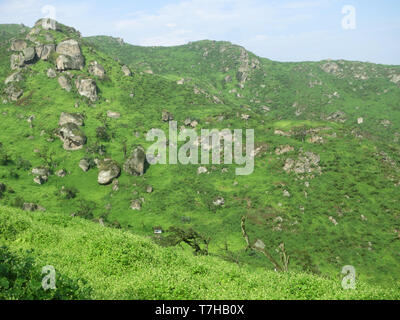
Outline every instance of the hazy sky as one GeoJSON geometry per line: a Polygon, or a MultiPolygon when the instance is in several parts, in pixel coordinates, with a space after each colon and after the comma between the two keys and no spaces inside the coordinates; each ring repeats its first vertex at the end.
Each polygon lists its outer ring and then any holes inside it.
{"type": "Polygon", "coordinates": [[[135,1],[117,0],[110,1],[90,0],[0,0],[0,23],[22,23],[31,26],[40,18],[48,15],[55,16],[58,21],[76,28],[85,36],[98,35],[109,35],[123,38],[126,42],[137,45],[180,45],[192,41],[205,39],[230,41],[243,46],[260,56],[280,61],[320,60],[329,58],[366,61],[389,64],[400,64],[400,0],[288,0],[159,0],[135,1]],[[344,6],[352,6],[355,10],[355,20],[350,17],[345,22],[351,29],[343,28],[342,19],[353,11],[342,12],[344,6]]]}

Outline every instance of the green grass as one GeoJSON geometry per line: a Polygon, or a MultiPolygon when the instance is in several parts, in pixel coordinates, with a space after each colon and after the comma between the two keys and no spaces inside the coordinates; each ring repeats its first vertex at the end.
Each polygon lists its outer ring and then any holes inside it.
{"type": "MultiPolygon", "coordinates": [[[[102,227],[86,220],[48,213],[28,213],[8,208],[0,207],[0,245],[7,246],[9,252],[21,259],[29,251],[34,260],[30,267],[32,275],[39,274],[43,266],[51,265],[70,282],[58,284],[60,292],[75,285],[82,294],[77,298],[98,299],[224,299],[268,299],[399,299],[399,291],[378,289],[359,282],[356,290],[343,290],[339,279],[330,279],[299,273],[281,274],[261,269],[254,271],[244,267],[239,267],[212,257],[197,257],[177,249],[161,248],[148,239],[134,235],[128,232],[102,227]]],[[[1,286],[0,295],[12,299],[14,291],[21,292],[11,288],[7,289],[1,286]]],[[[35,286],[31,287],[29,281],[17,290],[33,290],[35,286]]],[[[0,280],[5,276],[0,273],[0,280]]]]}

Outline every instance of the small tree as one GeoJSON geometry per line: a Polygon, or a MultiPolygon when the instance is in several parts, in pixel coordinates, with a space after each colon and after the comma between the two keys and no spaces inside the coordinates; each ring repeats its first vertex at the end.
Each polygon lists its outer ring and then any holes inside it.
{"type": "Polygon", "coordinates": [[[208,248],[211,238],[206,238],[195,231],[191,228],[187,230],[175,227],[172,227],[166,232],[170,234],[162,240],[164,245],[171,246],[177,246],[181,244],[181,243],[185,243],[191,247],[194,251],[195,255],[208,255],[208,248]]]}

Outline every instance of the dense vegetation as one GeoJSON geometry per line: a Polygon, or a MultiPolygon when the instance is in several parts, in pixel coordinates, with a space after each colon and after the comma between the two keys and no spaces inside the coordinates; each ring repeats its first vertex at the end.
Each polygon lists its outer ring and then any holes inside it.
{"type": "MultiPolygon", "coordinates": [[[[65,278],[65,298],[336,298],[378,298],[392,295],[400,280],[400,209],[399,196],[400,174],[400,112],[399,67],[347,61],[330,61],[299,63],[280,63],[257,57],[242,48],[226,42],[203,41],[172,48],[141,48],[107,37],[82,38],[75,30],[61,25],[60,31],[40,29],[35,41],[46,44],[71,39],[79,41],[86,62],[83,70],[69,70],[71,92],[65,91],[55,79],[47,76],[48,69],[55,67],[56,54],[48,60],[29,64],[20,70],[24,79],[16,84],[24,93],[17,101],[9,101],[4,91],[7,86],[3,81],[14,72],[10,68],[10,39],[25,39],[31,28],[3,24],[0,28],[0,92],[4,93],[0,113],[0,152],[1,234],[6,246],[1,253],[11,265],[20,265],[21,270],[34,270],[33,265],[54,264],[65,278]],[[160,128],[168,132],[168,123],[162,121],[162,111],[169,111],[181,127],[188,118],[198,121],[197,131],[203,128],[255,129],[257,151],[254,174],[247,176],[235,176],[235,165],[208,165],[206,174],[198,174],[199,166],[189,165],[150,166],[144,176],[131,176],[123,172],[116,185],[98,185],[94,160],[111,158],[122,167],[131,150],[138,146],[149,147],[144,135],[152,128],[160,128]],[[81,113],[85,118],[84,132],[88,142],[81,151],[66,151],[54,133],[62,112],[81,113]],[[247,250],[241,228],[242,216],[247,216],[247,231],[251,239],[260,239],[274,258],[279,259],[279,248],[283,242],[290,259],[290,275],[275,274],[271,262],[258,252],[247,250]],[[339,289],[344,265],[354,265],[362,285],[356,293],[346,293],[339,289]],[[99,99],[94,102],[79,94],[73,82],[80,76],[92,77],[96,82],[99,99]],[[202,241],[199,252],[206,252],[212,257],[191,257],[193,249],[181,238],[188,235],[202,241]],[[39,185],[33,182],[32,168],[47,167],[52,173],[46,183],[39,185]],[[90,74],[89,66],[94,60],[103,65],[106,75],[101,79],[90,74]],[[93,168],[84,173],[78,164],[86,158],[93,168]],[[120,68],[126,63],[134,73],[131,77],[124,76],[120,68]],[[22,213],[19,209],[31,209],[27,203],[46,212],[22,213]],[[140,200],[142,210],[131,210],[131,202],[140,200]],[[167,232],[159,238],[153,236],[156,226],[167,232]],[[120,113],[120,119],[106,117],[109,110],[120,113]],[[106,229],[81,220],[77,216],[105,225],[106,229]],[[76,295],[69,296],[71,286],[81,286],[76,295]],[[223,206],[213,205],[216,198],[224,198],[223,206]],[[386,294],[374,289],[375,285],[387,288],[386,294]],[[308,173],[294,172],[298,166],[305,167],[308,173]],[[172,244],[181,244],[181,248],[160,248],[172,244]],[[194,278],[192,270],[197,266],[201,269],[194,278]],[[66,177],[56,176],[60,170],[65,170],[66,177]],[[172,262],[177,268],[164,268],[172,262]],[[27,255],[20,250],[35,250],[27,255]]],[[[8,267],[6,274],[27,274],[21,282],[37,285],[34,271],[22,271],[8,267]]],[[[31,297],[50,298],[38,292],[16,289],[5,298],[31,297]]]]}

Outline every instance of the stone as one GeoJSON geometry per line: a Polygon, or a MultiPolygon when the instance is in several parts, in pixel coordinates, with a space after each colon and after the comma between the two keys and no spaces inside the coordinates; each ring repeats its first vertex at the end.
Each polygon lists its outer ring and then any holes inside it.
{"type": "Polygon", "coordinates": [[[50,57],[52,53],[54,53],[56,48],[54,44],[49,44],[47,45],[40,45],[36,47],[35,48],[37,57],[42,60],[45,61],[49,60],[50,57]]]}
{"type": "Polygon", "coordinates": [[[79,167],[85,172],[89,171],[90,167],[90,164],[88,160],[86,159],[82,159],[79,163],[79,167]]]}
{"type": "Polygon", "coordinates": [[[13,70],[15,70],[23,67],[24,65],[24,59],[23,54],[19,53],[21,54],[12,54],[10,60],[10,68],[13,70]]]}
{"type": "Polygon", "coordinates": [[[59,71],[72,70],[82,70],[84,65],[84,60],[83,56],[78,56],[72,57],[64,55],[59,55],[56,61],[56,66],[59,71]]]}
{"type": "Polygon", "coordinates": [[[49,18],[44,18],[39,20],[35,23],[35,27],[41,27],[45,30],[53,30],[55,31],[60,30],[60,27],[57,21],[53,19],[49,18]]]}
{"type": "Polygon", "coordinates": [[[56,174],[58,177],[63,178],[64,178],[67,174],[66,170],[63,169],[58,171],[57,170],[56,174]]]}
{"type": "Polygon", "coordinates": [[[151,186],[147,186],[146,191],[146,192],[150,194],[153,193],[153,187],[151,186]]]}
{"type": "Polygon", "coordinates": [[[208,171],[209,170],[205,167],[200,167],[198,168],[198,172],[199,176],[201,174],[206,174],[208,171]]]}
{"type": "Polygon", "coordinates": [[[88,70],[90,74],[97,77],[101,79],[104,79],[106,73],[104,67],[100,65],[97,61],[92,61],[94,62],[91,62],[88,70]]]}
{"type": "Polygon", "coordinates": [[[26,41],[22,40],[13,40],[11,43],[11,50],[14,51],[20,52],[27,48],[27,44],[26,41]]]}
{"type": "Polygon", "coordinates": [[[7,95],[9,100],[13,101],[17,101],[23,94],[24,93],[23,90],[16,87],[12,84],[11,86],[7,87],[4,91],[6,95],[7,95]]]}
{"type": "Polygon", "coordinates": [[[74,40],[75,39],[72,39],[61,42],[57,45],[56,52],[61,55],[64,55],[72,57],[77,56],[81,56],[82,52],[79,44],[78,41],[74,40]]]}
{"type": "Polygon", "coordinates": [[[106,185],[110,184],[113,180],[113,179],[118,178],[121,172],[120,168],[116,162],[110,159],[106,159],[102,161],[101,160],[98,166],[99,171],[98,178],[98,183],[101,185],[106,185]]]}
{"type": "Polygon", "coordinates": [[[48,168],[42,167],[35,167],[37,168],[33,168],[31,172],[32,172],[33,175],[42,176],[46,176],[50,175],[50,172],[48,168]]]}
{"type": "Polygon", "coordinates": [[[22,207],[22,210],[32,212],[37,211],[38,207],[37,204],[31,203],[24,203],[22,207]]]}
{"type": "Polygon", "coordinates": [[[117,112],[111,111],[107,111],[107,117],[110,118],[115,119],[119,119],[121,116],[121,114],[117,112]]]}
{"type": "Polygon", "coordinates": [[[357,123],[360,125],[364,123],[364,119],[361,117],[357,119],[357,123]]]}
{"type": "Polygon", "coordinates": [[[133,210],[137,210],[138,211],[142,209],[142,204],[140,200],[132,200],[130,208],[133,210]]]}
{"type": "Polygon", "coordinates": [[[62,112],[60,116],[59,125],[62,126],[68,123],[73,123],[77,125],[78,126],[84,126],[84,116],[78,113],[70,113],[62,112]]]}
{"type": "Polygon", "coordinates": [[[117,179],[113,181],[112,186],[112,190],[115,192],[119,191],[119,179],[118,181],[117,179]]]}
{"type": "Polygon", "coordinates": [[[219,197],[213,201],[213,204],[216,206],[223,206],[225,203],[225,199],[221,197],[219,197]]]}
{"type": "Polygon", "coordinates": [[[65,150],[72,151],[81,150],[86,143],[87,141],[87,138],[83,131],[76,124],[72,123],[67,123],[62,126],[58,129],[58,133],[57,134],[64,144],[63,146],[65,150]]]}
{"type": "Polygon", "coordinates": [[[124,75],[127,76],[132,76],[132,73],[128,66],[125,65],[121,67],[123,68],[121,69],[124,75]]]}
{"type": "Polygon", "coordinates": [[[34,48],[32,47],[28,47],[23,50],[24,63],[30,63],[34,62],[34,61],[36,57],[36,53],[34,48]]]}
{"type": "Polygon", "coordinates": [[[81,78],[76,80],[75,84],[79,94],[82,96],[86,97],[91,101],[93,102],[98,100],[97,90],[97,86],[95,81],[93,79],[85,78],[81,78]]]}
{"type": "Polygon", "coordinates": [[[292,152],[294,151],[294,147],[290,146],[282,146],[278,148],[275,151],[276,155],[281,155],[287,153],[292,152]]]}
{"type": "Polygon", "coordinates": [[[136,176],[141,176],[144,174],[145,170],[146,156],[145,151],[142,147],[138,147],[133,151],[131,155],[126,161],[124,164],[123,168],[125,172],[131,175],[136,176]]]}
{"type": "Polygon", "coordinates": [[[46,176],[38,176],[33,179],[34,183],[41,185],[45,184],[48,180],[48,177],[46,176]]]}
{"type": "Polygon", "coordinates": [[[47,70],[47,76],[50,78],[56,78],[57,76],[56,71],[53,69],[51,68],[47,70]]]}
{"type": "Polygon", "coordinates": [[[7,84],[15,82],[19,82],[23,80],[23,78],[20,71],[18,71],[14,73],[7,77],[4,83],[7,85],[7,84]]]}
{"type": "Polygon", "coordinates": [[[70,92],[72,88],[72,87],[68,80],[65,76],[60,76],[58,79],[58,83],[60,84],[61,88],[67,91],[68,92],[70,92]]]}
{"type": "Polygon", "coordinates": [[[164,110],[162,113],[162,121],[165,122],[173,121],[174,120],[174,116],[170,113],[169,112],[164,110]]]}

